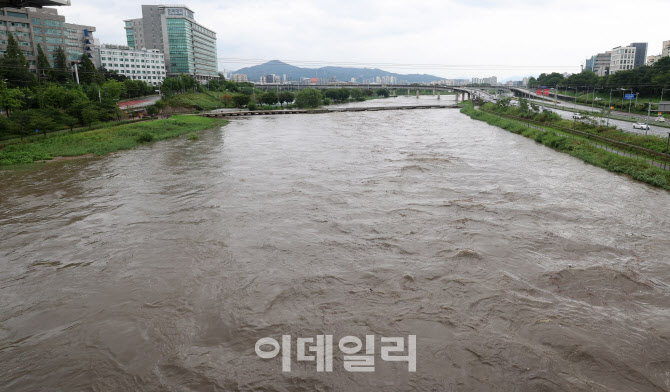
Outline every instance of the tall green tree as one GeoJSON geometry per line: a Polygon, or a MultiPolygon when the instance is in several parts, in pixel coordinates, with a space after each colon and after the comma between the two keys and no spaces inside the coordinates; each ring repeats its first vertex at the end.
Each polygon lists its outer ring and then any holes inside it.
{"type": "Polygon", "coordinates": [[[37,46],[38,57],[37,55],[37,75],[40,80],[52,80],[52,74],[51,76],[52,69],[47,57],[43,50],[42,46],[39,43],[37,46]]]}
{"type": "Polygon", "coordinates": [[[8,38],[6,53],[0,60],[0,76],[8,81],[9,87],[26,87],[31,86],[34,82],[35,78],[29,69],[29,64],[21,50],[16,40],[10,32],[7,32],[8,38]]]}
{"type": "Polygon", "coordinates": [[[56,51],[55,56],[52,73],[54,80],[61,83],[65,83],[72,80],[72,75],[69,69],[65,52],[63,48],[59,46],[56,51]]]}
{"type": "Polygon", "coordinates": [[[104,81],[101,75],[91,60],[85,52],[80,58],[79,71],[78,69],[79,75],[80,83],[85,84],[89,84],[96,83],[100,84],[104,81]]]}

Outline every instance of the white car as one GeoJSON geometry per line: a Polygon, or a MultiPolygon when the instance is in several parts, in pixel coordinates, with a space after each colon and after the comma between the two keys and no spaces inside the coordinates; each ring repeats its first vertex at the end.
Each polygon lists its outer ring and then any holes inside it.
{"type": "Polygon", "coordinates": [[[655,121],[660,122],[664,122],[666,121],[664,117],[660,116],[659,115],[656,119],[655,117],[655,121]]]}
{"type": "Polygon", "coordinates": [[[649,126],[645,123],[634,123],[633,125],[633,129],[649,130],[649,126]]]}
{"type": "Polygon", "coordinates": [[[573,114],[573,119],[584,119],[584,116],[578,113],[574,113],[576,114],[573,114]]]}

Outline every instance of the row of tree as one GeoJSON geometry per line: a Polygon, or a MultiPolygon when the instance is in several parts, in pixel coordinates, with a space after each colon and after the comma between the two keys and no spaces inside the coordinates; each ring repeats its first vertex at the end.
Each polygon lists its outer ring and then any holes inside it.
{"type": "Polygon", "coordinates": [[[118,107],[118,100],[148,95],[155,93],[155,88],[142,81],[130,79],[118,73],[96,68],[86,53],[81,57],[78,71],[80,84],[77,84],[68,65],[66,54],[62,47],[57,48],[52,66],[41,45],[37,45],[36,73],[30,70],[30,66],[13,35],[8,31],[6,54],[0,58],[0,135],[0,139],[38,133],[46,133],[58,130],[80,126],[89,126],[96,121],[108,121],[121,118],[121,113],[118,107]]]}
{"type": "Polygon", "coordinates": [[[592,91],[599,88],[605,90],[612,88],[621,88],[632,89],[634,93],[639,93],[645,96],[660,96],[662,89],[670,87],[670,57],[663,57],[651,66],[644,66],[636,69],[619,71],[613,74],[604,76],[599,76],[592,71],[586,70],[580,73],[571,75],[567,78],[563,75],[555,72],[549,74],[543,73],[537,78],[533,77],[529,79],[529,87],[539,87],[543,86],[565,88],[574,88],[578,91],[592,91]]]}

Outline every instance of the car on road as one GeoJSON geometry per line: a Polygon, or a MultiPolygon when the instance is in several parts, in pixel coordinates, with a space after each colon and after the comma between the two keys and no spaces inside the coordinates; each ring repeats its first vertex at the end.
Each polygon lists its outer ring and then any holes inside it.
{"type": "Polygon", "coordinates": [[[584,116],[582,114],[576,113],[574,114],[573,115],[573,119],[584,119],[584,116]]]}
{"type": "Polygon", "coordinates": [[[655,118],[655,121],[659,122],[663,122],[667,121],[665,119],[665,117],[659,116],[655,118]]]}
{"type": "Polygon", "coordinates": [[[543,112],[552,113],[554,112],[549,108],[543,107],[542,110],[543,112]]]}
{"type": "Polygon", "coordinates": [[[649,130],[649,126],[645,123],[634,123],[633,125],[633,129],[649,130]]]}

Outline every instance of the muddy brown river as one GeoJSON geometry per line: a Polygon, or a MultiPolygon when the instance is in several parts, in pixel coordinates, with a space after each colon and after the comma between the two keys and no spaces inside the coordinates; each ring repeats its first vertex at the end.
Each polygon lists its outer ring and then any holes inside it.
{"type": "MultiPolygon", "coordinates": [[[[0,177],[0,391],[638,391],[670,391],[670,193],[588,165],[522,137],[473,120],[452,109],[258,117],[233,120],[227,127],[204,132],[197,143],[180,138],[109,156],[4,169],[0,177]],[[349,335],[364,340],[369,335],[374,337],[373,372],[347,371],[339,340],[349,335]],[[332,335],[332,371],[317,371],[316,360],[297,361],[296,339],[332,335]],[[382,338],[416,336],[416,373],[404,362],[381,357],[382,338]],[[291,337],[290,371],[282,371],[284,352],[271,359],[260,358],[254,347],[262,337],[282,342],[283,336],[291,337]]],[[[416,104],[416,98],[400,97],[383,104],[416,104]]]]}

